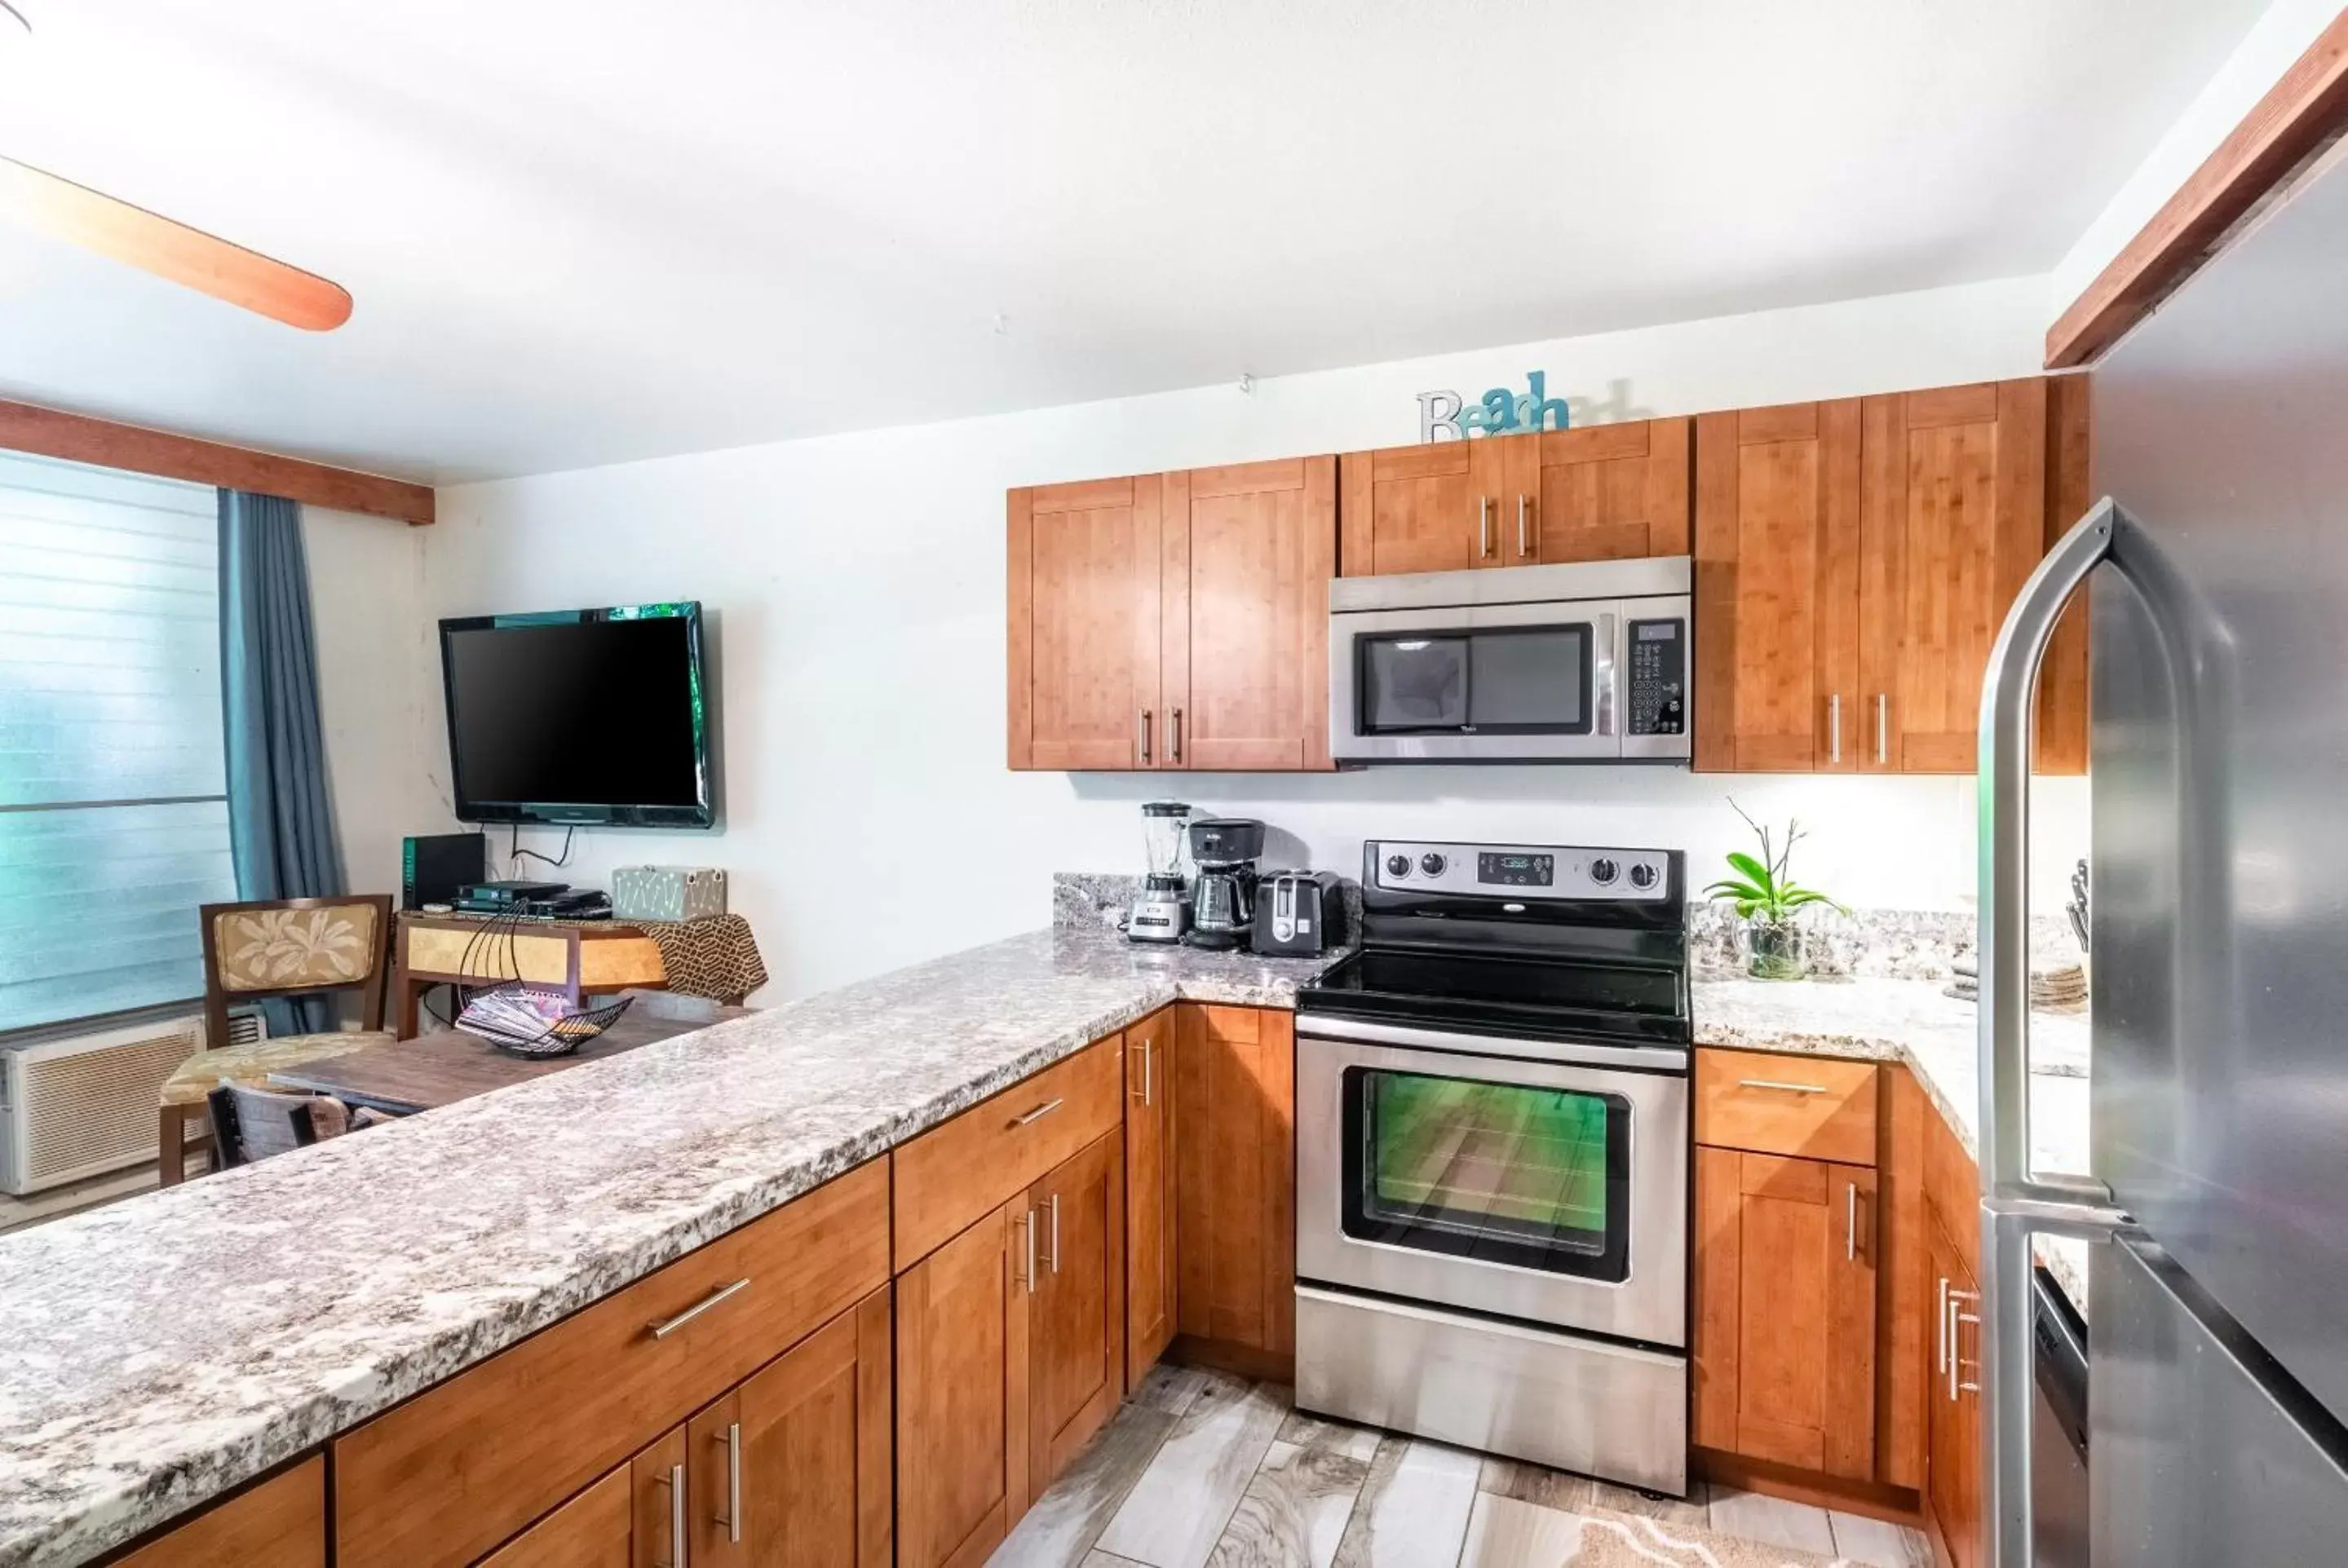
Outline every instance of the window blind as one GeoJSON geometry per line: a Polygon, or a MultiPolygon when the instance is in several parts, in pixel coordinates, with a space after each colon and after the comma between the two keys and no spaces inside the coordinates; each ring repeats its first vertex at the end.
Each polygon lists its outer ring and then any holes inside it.
{"type": "Polygon", "coordinates": [[[203,990],[196,905],[234,897],[226,812],[219,653],[216,493],[207,487],[0,452],[0,1031],[197,997],[203,990]]]}

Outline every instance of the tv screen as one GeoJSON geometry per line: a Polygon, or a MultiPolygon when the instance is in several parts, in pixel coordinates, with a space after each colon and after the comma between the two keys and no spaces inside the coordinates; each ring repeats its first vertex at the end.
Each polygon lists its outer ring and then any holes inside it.
{"type": "Polygon", "coordinates": [[[707,827],[714,822],[700,605],[690,601],[572,611],[443,620],[440,630],[456,812],[465,821],[707,827]]]}

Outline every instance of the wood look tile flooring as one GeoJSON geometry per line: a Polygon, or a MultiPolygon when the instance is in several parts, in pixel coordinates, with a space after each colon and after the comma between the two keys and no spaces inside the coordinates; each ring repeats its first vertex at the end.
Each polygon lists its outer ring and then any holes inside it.
{"type": "Polygon", "coordinates": [[[1580,1510],[1601,1509],[1653,1521],[1662,1531],[1688,1526],[1795,1554],[1787,1561],[1843,1563],[1866,1568],[1931,1568],[1930,1550],[1921,1534],[1878,1521],[1697,1483],[1690,1500],[1658,1500],[1607,1483],[1310,1416],[1292,1409],[1287,1388],[1194,1368],[1161,1366],[1153,1371],[1076,1463],[1038,1501],[992,1560],[996,1568],[1560,1568],[1580,1548],[1580,1510]]]}

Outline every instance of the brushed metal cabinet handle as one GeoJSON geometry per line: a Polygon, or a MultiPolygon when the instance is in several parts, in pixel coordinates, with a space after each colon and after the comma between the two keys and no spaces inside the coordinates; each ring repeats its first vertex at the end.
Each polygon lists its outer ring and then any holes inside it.
{"type": "Polygon", "coordinates": [[[664,1338],[749,1286],[751,1279],[747,1276],[717,1287],[701,1301],[669,1318],[653,1321],[646,1325],[652,1337],[656,1340],[664,1338]]]}
{"type": "Polygon", "coordinates": [[[1830,762],[1839,763],[1842,753],[1842,723],[1840,693],[1830,694],[1829,702],[1829,727],[1830,762]]]}
{"type": "Polygon", "coordinates": [[[1876,761],[1879,765],[1888,764],[1888,693],[1879,692],[1876,705],[1876,761]]]}
{"type": "Polygon", "coordinates": [[[670,1493],[670,1536],[669,1557],[659,1568],[687,1568],[687,1527],[685,1465],[681,1463],[671,1466],[665,1478],[655,1478],[657,1483],[667,1487],[670,1493]]]}
{"type": "Polygon", "coordinates": [[[1049,1260],[1051,1272],[1056,1276],[1060,1273],[1061,1258],[1060,1221],[1061,1200],[1057,1194],[1054,1194],[1047,1200],[1050,1215],[1051,1255],[1049,1260]]]}
{"type": "Polygon", "coordinates": [[[1528,529],[1529,505],[1529,497],[1520,493],[1518,498],[1518,520],[1519,551],[1520,557],[1529,557],[1533,552],[1532,544],[1529,541],[1528,529]]]}
{"type": "Polygon", "coordinates": [[[1025,1234],[1025,1284],[1028,1295],[1033,1296],[1037,1289],[1036,1246],[1036,1210],[1029,1208],[1023,1222],[1025,1234]]]}
{"type": "Polygon", "coordinates": [[[1490,497],[1478,496],[1479,559],[1491,559],[1492,549],[1490,528],[1490,497]]]}
{"type": "Polygon", "coordinates": [[[1946,1276],[1940,1276],[1937,1281],[1936,1298],[1936,1351],[1935,1374],[1941,1374],[1946,1370],[1948,1357],[1947,1331],[1948,1327],[1948,1301],[1949,1281],[1946,1276]]]}
{"type": "Polygon", "coordinates": [[[1171,708],[1169,717],[1169,762],[1178,764],[1182,762],[1182,722],[1183,711],[1179,706],[1171,708]]]}
{"type": "Polygon", "coordinates": [[[1848,1182],[1846,1185],[1846,1261],[1856,1261],[1858,1255],[1857,1240],[1858,1190],[1855,1182],[1848,1182]]]}
{"type": "Polygon", "coordinates": [[[1138,711],[1138,731],[1137,743],[1140,766],[1151,765],[1151,713],[1149,710],[1141,709],[1138,711]]]}
{"type": "Polygon", "coordinates": [[[1146,1038],[1137,1043],[1141,1058],[1142,1075],[1141,1085],[1138,1097],[1146,1107],[1154,1103],[1154,1041],[1146,1038]]]}
{"type": "Polygon", "coordinates": [[[715,1522],[726,1528],[729,1543],[739,1544],[742,1538],[741,1427],[738,1421],[729,1423],[725,1434],[712,1434],[714,1440],[726,1450],[727,1479],[727,1505],[726,1512],[715,1522]]]}
{"type": "Polygon", "coordinates": [[[1781,1091],[1807,1095],[1828,1092],[1826,1086],[1807,1084],[1791,1081],[1748,1078],[1739,1079],[1739,1086],[1757,1090],[1781,1091]]]}
{"type": "Polygon", "coordinates": [[[1014,1119],[1011,1125],[1015,1127],[1032,1124],[1058,1108],[1064,1103],[1064,1098],[1055,1098],[1014,1119]]]}

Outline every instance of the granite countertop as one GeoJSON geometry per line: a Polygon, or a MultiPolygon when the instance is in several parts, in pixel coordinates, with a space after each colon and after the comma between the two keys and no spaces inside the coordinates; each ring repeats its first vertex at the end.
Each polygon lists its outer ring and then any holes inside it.
{"type": "MultiPolygon", "coordinates": [[[[1979,1159],[1978,1012],[1972,1002],[1946,996],[1933,981],[1877,979],[1774,982],[1740,979],[1697,979],[1693,988],[1696,1040],[1701,1044],[1792,1053],[1851,1057],[1906,1063],[1968,1153],[1979,1159]]],[[[2089,1171],[2088,1015],[2033,1011],[2031,1018],[2030,1138],[2033,1167],[2042,1173],[2084,1174],[2089,1171]]],[[[2041,1237],[2037,1253],[2084,1317],[2087,1307],[2085,1242],[2041,1237]]]]}
{"type": "Polygon", "coordinates": [[[1332,962],[1138,948],[1096,934],[1042,931],[985,946],[277,1158],[0,1237],[0,1568],[82,1562],[220,1493],[803,1193],[1177,998],[1244,1005],[1292,1006],[1295,986],[1332,962]]]}

